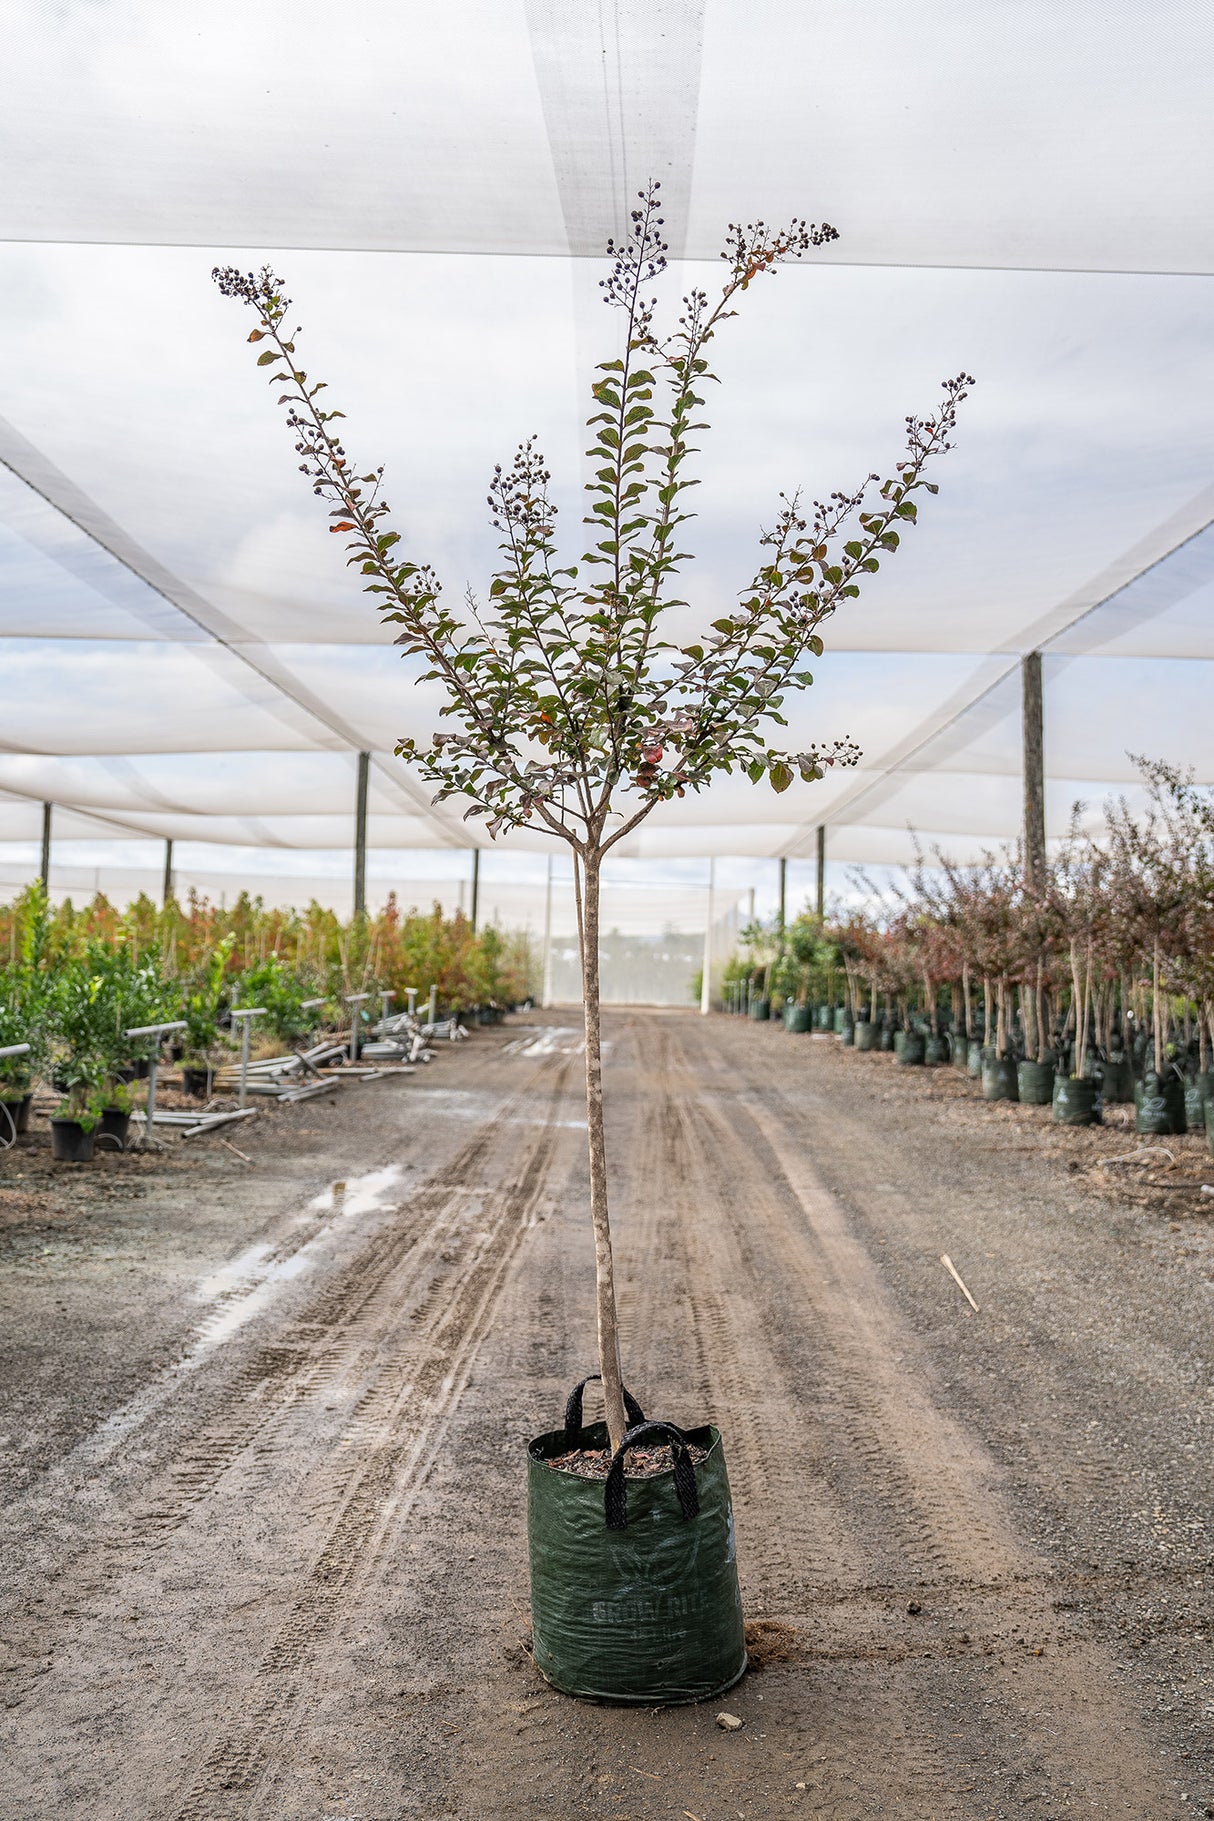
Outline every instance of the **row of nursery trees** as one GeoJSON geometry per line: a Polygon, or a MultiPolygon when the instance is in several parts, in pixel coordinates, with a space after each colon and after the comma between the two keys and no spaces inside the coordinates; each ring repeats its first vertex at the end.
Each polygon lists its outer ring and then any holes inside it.
{"type": "Polygon", "coordinates": [[[123,1078],[148,1045],[124,1038],[127,1029],[183,1019],[183,1061],[202,1068],[221,1059],[229,1042],[228,1015],[233,1007],[263,1006],[262,1035],[280,1046],[297,1045],[326,1024],[349,1017],[343,1003],[350,994],[391,990],[402,1009],[408,987],[426,995],[434,985],[443,1009],[456,1012],[521,1004],[530,993],[532,962],[526,938],[473,927],[462,914],[401,912],[393,896],[381,912],[344,923],[331,911],[313,902],[305,913],[273,908],[243,894],[226,909],[196,897],[158,907],[144,896],[122,911],[99,895],[86,907],[52,906],[37,885],[0,910],[0,1049],[28,1042],[29,1053],[0,1059],[0,1102],[20,1101],[39,1079],[52,1080],[65,1097],[60,1113],[90,1129],[106,1108],[129,1109],[131,1091],[123,1078]]]}
{"type": "Polygon", "coordinates": [[[1082,833],[1078,814],[1043,880],[1029,883],[1019,847],[988,855],[976,866],[959,866],[940,853],[908,870],[902,883],[879,895],[870,885],[868,907],[825,922],[800,917],[783,932],[752,927],[726,975],[726,1000],[737,1004],[740,985],[756,1017],[783,1008],[790,1024],[798,1007],[836,1007],[835,1027],[860,1048],[896,1047],[904,1061],[942,1062],[951,1057],[982,1073],[987,1097],[1065,1102],[1084,1120],[1095,1116],[1096,1098],[1168,1101],[1161,1129],[1182,1129],[1185,1080],[1189,1081],[1190,1119],[1210,1088],[1214,1049],[1214,794],[1164,762],[1140,760],[1147,806],[1136,813],[1123,798],[1105,804],[1106,829],[1098,840],[1082,833]]]}

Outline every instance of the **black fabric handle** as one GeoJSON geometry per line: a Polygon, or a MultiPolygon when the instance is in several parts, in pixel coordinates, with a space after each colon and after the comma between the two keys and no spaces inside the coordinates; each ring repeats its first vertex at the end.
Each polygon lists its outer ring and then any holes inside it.
{"type": "Polygon", "coordinates": [[[689,1520],[698,1514],[700,1508],[694,1468],[685,1435],[673,1424],[656,1421],[643,1421],[628,1431],[612,1459],[604,1494],[606,1527],[617,1532],[626,1529],[628,1520],[625,1475],[625,1456],[629,1449],[651,1440],[668,1442],[672,1450],[675,1486],[684,1520],[689,1520]]]}
{"type": "MultiPolygon", "coordinates": [[[[572,1451],[580,1445],[580,1436],[583,1426],[583,1394],[586,1385],[591,1382],[599,1382],[601,1374],[590,1375],[574,1387],[566,1406],[564,1424],[566,1449],[572,1451]]],[[[624,1406],[630,1429],[646,1421],[643,1412],[626,1387],[622,1387],[624,1406]]]]}

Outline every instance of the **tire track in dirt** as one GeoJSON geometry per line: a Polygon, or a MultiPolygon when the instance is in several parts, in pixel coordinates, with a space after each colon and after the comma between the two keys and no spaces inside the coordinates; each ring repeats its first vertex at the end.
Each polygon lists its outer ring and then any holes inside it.
{"type": "MultiPolygon", "coordinates": [[[[195,1795],[198,1814],[228,1784],[250,1800],[292,1703],[291,1694],[313,1640],[325,1632],[375,1560],[401,1503],[420,1486],[488,1322],[494,1300],[543,1193],[570,1061],[555,1056],[539,1061],[468,1142],[381,1227],[225,1385],[222,1409],[174,1449],[155,1494],[55,1578],[54,1597],[66,1610],[48,1626],[36,1606],[25,1609],[37,1638],[21,1654],[53,1663],[58,1675],[29,1682],[28,1722],[46,1738],[57,1729],[47,1705],[73,1701],[72,1673],[96,1674],[81,1658],[79,1616],[102,1620],[102,1653],[110,1652],[135,1587],[145,1605],[153,1562],[160,1587],[191,1581],[181,1570],[202,1542],[203,1557],[241,1549],[240,1525],[207,1523],[200,1538],[195,1519],[223,1483],[227,1512],[241,1517],[247,1542],[250,1518],[263,1504],[270,1528],[287,1520],[304,1535],[319,1527],[321,1539],[299,1593],[256,1674],[235,1732],[218,1740],[195,1795]],[[318,1467],[318,1431],[333,1436],[318,1467]],[[350,1405],[337,1421],[319,1412],[350,1405]],[[518,1117],[524,1106],[543,1116],[528,1122],[518,1117]],[[487,1219],[482,1203],[500,1195],[487,1219]],[[63,1642],[71,1645],[62,1664],[56,1658],[63,1642]]],[[[144,1796],[131,1767],[156,1742],[139,1734],[115,1772],[118,1783],[144,1796]]],[[[186,1692],[180,1671],[170,1672],[163,1702],[172,1708],[174,1681],[186,1692]]],[[[165,1774],[163,1762],[145,1765],[150,1786],[165,1774]]],[[[165,1791],[151,1813],[171,1813],[173,1796],[165,1791]]],[[[211,1579],[224,1586],[228,1575],[219,1567],[211,1579]]],[[[9,1616],[20,1633],[22,1607],[9,1616]]]]}
{"type": "MultiPolygon", "coordinates": [[[[95,1583],[98,1558],[116,1551],[130,1570],[148,1549],[160,1548],[255,1441],[265,1445],[300,1400],[337,1383],[377,1348],[405,1314],[422,1269],[432,1268],[458,1225],[468,1199],[467,1181],[502,1142],[508,1128],[534,1092],[535,1078],[506,1099],[437,1174],[404,1199],[386,1224],[321,1286],[275,1339],[260,1344],[224,1385],[222,1408],[192,1435],[177,1443],[155,1489],[128,1511],[107,1538],[88,1542],[89,1586],[95,1583]],[[398,1295],[385,1301],[384,1288],[397,1281],[398,1295]]],[[[7,1510],[10,1538],[27,1511],[36,1523],[49,1497],[59,1527],[68,1522],[72,1489],[70,1479],[77,1460],[92,1465],[89,1439],[7,1510]]],[[[89,1472],[82,1521],[87,1530],[95,1527],[96,1480],[89,1472]]],[[[274,1247],[273,1257],[286,1256],[316,1236],[305,1230],[274,1247]]],[[[536,1076],[553,1072],[552,1060],[538,1063],[536,1076]]],[[[55,1579],[72,1571],[64,1566],[55,1579]]]]}
{"type": "MultiPolygon", "coordinates": [[[[887,1488],[910,1573],[927,1573],[958,1596],[978,1587],[1006,1589],[1008,1626],[1057,1642],[1048,1564],[1022,1543],[1008,1507],[1005,1477],[985,1448],[933,1400],[924,1375],[897,1367],[915,1356],[914,1339],[890,1303],[872,1262],[792,1133],[784,1094],[742,1082],[730,1094],[728,1119],[720,1097],[703,1097],[696,1107],[698,1139],[723,1159],[735,1148],[757,1161],[762,1178],[782,1184],[784,1206],[762,1194],[750,1203],[749,1216],[768,1229],[793,1299],[831,1329],[843,1388],[844,1438],[859,1440],[876,1484],[887,1488]],[[753,1126],[753,1139],[739,1144],[739,1114],[753,1126]],[[786,1219],[789,1202],[801,1211],[795,1223],[786,1219]]],[[[1048,1729],[1038,1728],[1038,1749],[1056,1788],[1078,1783],[1090,1797],[1152,1821],[1171,1804],[1152,1753],[1114,1681],[1101,1648],[1078,1640],[1061,1653],[1051,1649],[1032,1666],[1040,1700],[1051,1716],[1048,1729]]],[[[1012,1739],[1024,1727],[1024,1697],[1006,1663],[995,1660],[987,1673],[997,1693],[985,1695],[986,1725],[1002,1727],[1012,1739]]],[[[1015,1762],[1015,1748],[1009,1743],[1005,1763],[1015,1762]]]]}
{"type": "Polygon", "coordinates": [[[430,1318],[408,1347],[386,1365],[361,1400],[312,1497],[320,1506],[336,1494],[340,1499],[339,1513],[292,1606],[228,1723],[221,1728],[177,1814],[177,1821],[225,1821],[249,1813],[263,1776],[287,1741],[314,1649],[373,1570],[389,1532],[402,1522],[424,1483],[486,1333],[502,1284],[541,1196],[556,1146],[555,1114],[570,1066],[568,1061],[553,1073],[548,1122],[529,1147],[516,1181],[509,1185],[481,1250],[471,1257],[457,1282],[443,1286],[445,1301],[433,1286],[423,1306],[430,1318]]]}

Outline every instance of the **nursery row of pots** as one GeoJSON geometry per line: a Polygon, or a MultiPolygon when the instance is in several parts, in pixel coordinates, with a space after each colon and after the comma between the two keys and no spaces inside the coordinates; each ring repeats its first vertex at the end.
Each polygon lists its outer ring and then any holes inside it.
{"type": "MultiPolygon", "coordinates": [[[[1214,1070],[1185,1071],[1173,1061],[1157,1072],[1149,1063],[1149,1051],[1136,1062],[1133,1052],[1091,1057],[1090,1068],[1081,1076],[1068,1071],[1075,1056],[1062,1045],[1051,1060],[1004,1053],[961,1030],[934,1030],[922,1020],[899,1026],[887,1020],[856,1019],[845,1006],[792,1004],[782,1007],[782,1023],[792,1033],[831,1032],[845,1045],[862,1052],[891,1051],[901,1066],[956,1066],[982,1085],[983,1099],[1051,1107],[1055,1123],[1077,1127],[1100,1123],[1104,1105],[1134,1104],[1136,1132],[1146,1135],[1206,1134],[1214,1155],[1214,1070]]],[[[762,1022],[773,1017],[770,1000],[753,999],[748,1015],[762,1022]]]]}

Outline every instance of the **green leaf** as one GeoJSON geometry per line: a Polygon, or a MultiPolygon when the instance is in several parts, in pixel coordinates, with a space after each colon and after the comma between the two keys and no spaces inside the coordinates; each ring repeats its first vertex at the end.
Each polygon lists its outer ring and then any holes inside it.
{"type": "Polygon", "coordinates": [[[265,366],[271,364],[279,357],[277,349],[265,350],[258,356],[256,365],[260,366],[265,366]]]}

